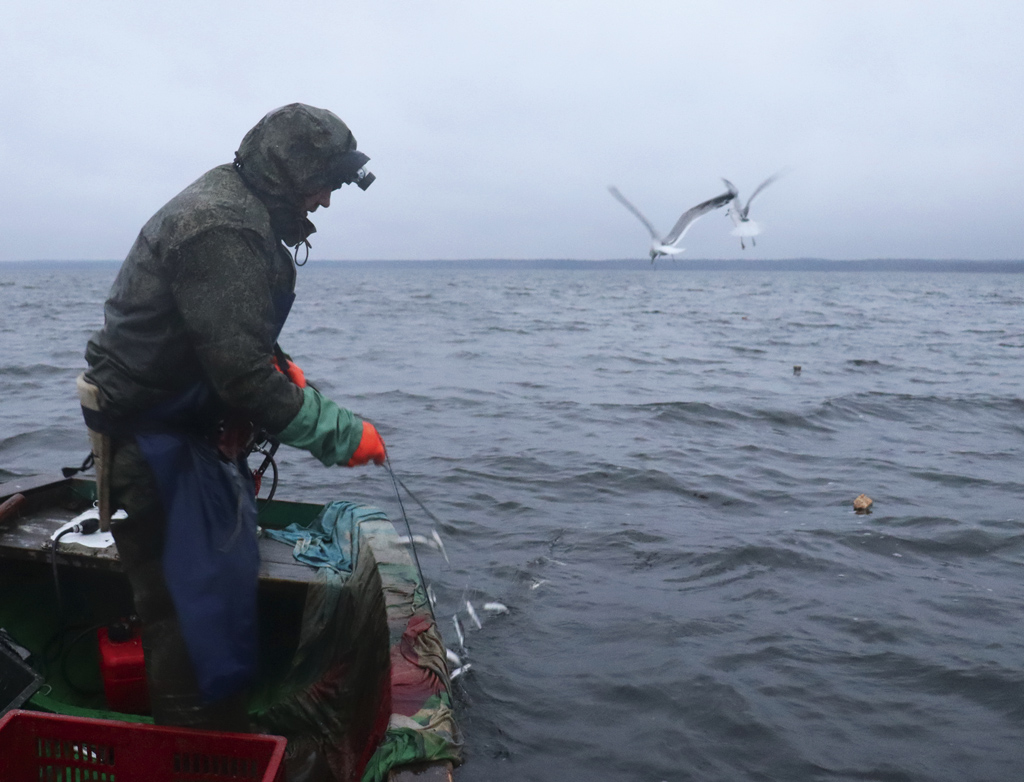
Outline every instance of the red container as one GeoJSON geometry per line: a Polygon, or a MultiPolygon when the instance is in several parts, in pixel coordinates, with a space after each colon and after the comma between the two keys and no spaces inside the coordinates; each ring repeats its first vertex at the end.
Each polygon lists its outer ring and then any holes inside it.
{"type": "Polygon", "coordinates": [[[108,707],[112,710],[130,714],[149,714],[150,708],[141,635],[137,627],[133,628],[124,640],[112,640],[107,627],[98,630],[98,641],[100,657],[100,668],[108,707]]]}
{"type": "Polygon", "coordinates": [[[252,782],[286,782],[283,760],[287,740],[277,736],[214,732],[72,717],[13,709],[0,719],[0,779],[4,782],[37,782],[41,780],[115,780],[119,782],[232,782],[237,779],[252,782]]]}

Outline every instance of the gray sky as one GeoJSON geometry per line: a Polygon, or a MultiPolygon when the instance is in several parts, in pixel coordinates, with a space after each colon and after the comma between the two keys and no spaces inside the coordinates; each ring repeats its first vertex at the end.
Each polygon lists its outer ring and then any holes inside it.
{"type": "Polygon", "coordinates": [[[0,260],[123,258],[144,220],[207,168],[230,161],[244,133],[268,110],[296,100],[331,109],[350,125],[379,179],[366,193],[345,187],[327,211],[316,213],[313,259],[610,258],[645,257],[647,231],[606,192],[613,183],[665,232],[683,210],[722,191],[725,175],[747,196],[762,179],[787,165],[792,171],[758,197],[750,213],[764,228],[755,250],[741,251],[723,210],[701,219],[683,240],[684,258],[1022,258],[1024,184],[1024,4],[1014,1],[667,2],[446,2],[435,0],[305,2],[185,0],[164,3],[8,0],[0,27],[0,260]]]}

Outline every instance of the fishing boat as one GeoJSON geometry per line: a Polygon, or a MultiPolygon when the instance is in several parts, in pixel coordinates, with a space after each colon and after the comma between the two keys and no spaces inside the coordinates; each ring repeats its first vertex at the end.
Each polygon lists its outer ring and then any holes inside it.
{"type": "MultiPolygon", "coordinates": [[[[261,563],[259,581],[260,668],[251,698],[250,719],[255,731],[287,738],[286,768],[290,782],[382,782],[450,780],[453,766],[460,762],[461,739],[452,708],[451,684],[445,649],[419,568],[383,511],[345,501],[320,505],[276,500],[259,501],[261,563]],[[312,566],[297,559],[303,537],[294,545],[274,539],[276,531],[315,530],[326,517],[341,533],[337,542],[348,549],[349,569],[312,566]]],[[[129,587],[114,545],[50,540],[61,527],[95,506],[95,482],[77,477],[42,476],[0,484],[0,646],[8,657],[18,655],[35,680],[0,704],[0,710],[16,707],[69,716],[147,723],[144,684],[111,663],[110,650],[121,651],[138,642],[129,587]]]]}

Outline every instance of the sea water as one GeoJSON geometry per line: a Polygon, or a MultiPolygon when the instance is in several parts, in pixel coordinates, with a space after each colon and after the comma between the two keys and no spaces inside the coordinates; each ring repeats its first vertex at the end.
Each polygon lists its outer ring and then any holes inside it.
{"type": "MultiPolygon", "coordinates": [[[[397,475],[437,517],[450,561],[421,546],[422,569],[437,595],[441,630],[455,646],[450,616],[461,610],[471,670],[455,683],[466,758],[457,780],[632,780],[941,781],[1020,779],[1024,771],[1024,482],[1021,469],[1024,438],[1024,275],[661,270],[605,271],[421,269],[311,264],[299,271],[298,298],[280,343],[324,393],[379,424],[397,475]],[[863,492],[875,500],[870,514],[855,514],[852,500],[863,492]],[[475,603],[484,628],[466,621],[465,600],[475,603]],[[480,611],[486,601],[505,603],[508,615],[480,611]]],[[[73,387],[88,335],[102,324],[102,305],[117,264],[0,264],[0,479],[77,465],[89,451],[73,387]]],[[[303,453],[282,448],[280,498],[306,500],[354,499],[380,506],[404,526],[391,482],[383,469],[327,469],[303,453]]],[[[428,535],[433,522],[405,497],[412,532],[428,535]]]]}

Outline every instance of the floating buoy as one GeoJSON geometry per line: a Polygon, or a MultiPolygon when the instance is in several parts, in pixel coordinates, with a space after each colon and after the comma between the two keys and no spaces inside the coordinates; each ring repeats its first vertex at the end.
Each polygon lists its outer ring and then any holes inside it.
{"type": "Polygon", "coordinates": [[[873,500],[865,494],[862,493],[855,498],[853,502],[854,510],[859,513],[863,513],[870,512],[870,508],[873,503],[873,500]]]}

